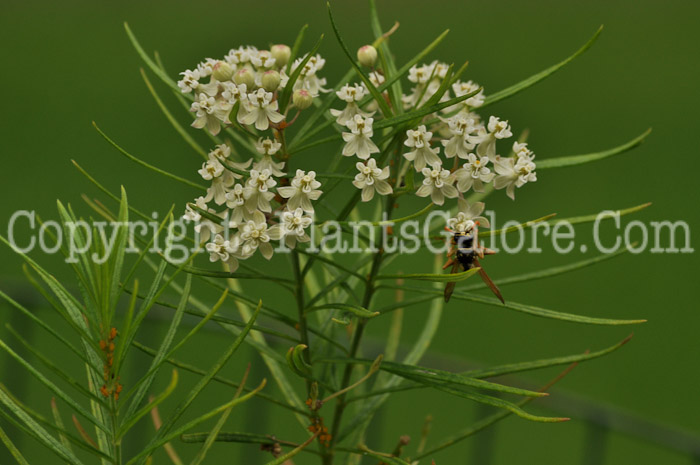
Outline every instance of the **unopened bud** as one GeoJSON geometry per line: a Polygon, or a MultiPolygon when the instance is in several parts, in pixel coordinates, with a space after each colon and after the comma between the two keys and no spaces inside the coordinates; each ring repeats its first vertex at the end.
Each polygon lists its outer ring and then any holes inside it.
{"type": "Polygon", "coordinates": [[[357,58],[361,65],[372,68],[376,62],[378,54],[376,48],[371,45],[366,45],[359,48],[357,52],[357,58]]]}
{"type": "Polygon", "coordinates": [[[212,74],[215,79],[219,81],[226,81],[230,80],[233,75],[234,71],[230,64],[224,61],[218,61],[213,67],[213,72],[212,74]]]}
{"type": "Polygon", "coordinates": [[[255,78],[253,73],[250,69],[246,68],[242,68],[235,73],[233,79],[236,84],[245,84],[248,89],[253,89],[255,85],[255,78]]]}
{"type": "Polygon", "coordinates": [[[262,83],[262,87],[269,92],[273,92],[278,89],[279,85],[280,85],[281,79],[279,72],[273,70],[269,70],[264,72],[261,79],[262,83]]]}
{"type": "Polygon", "coordinates": [[[294,91],[292,99],[293,103],[299,110],[303,110],[311,106],[313,101],[313,98],[309,92],[305,89],[298,89],[294,91]]]}
{"type": "Polygon", "coordinates": [[[289,46],[282,44],[278,44],[272,46],[270,50],[272,57],[276,59],[276,64],[280,67],[285,66],[288,62],[290,58],[291,54],[291,50],[289,46]]]}

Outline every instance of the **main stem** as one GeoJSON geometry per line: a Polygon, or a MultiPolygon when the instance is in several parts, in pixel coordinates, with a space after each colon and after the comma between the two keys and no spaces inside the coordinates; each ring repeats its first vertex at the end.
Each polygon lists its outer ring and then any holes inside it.
{"type": "MultiPolygon", "coordinates": [[[[334,456],[334,447],[340,432],[340,428],[344,412],[347,405],[345,401],[346,393],[338,397],[334,413],[332,426],[330,430],[332,434],[331,444],[322,458],[323,465],[332,465],[334,456]]],[[[377,273],[379,272],[384,255],[384,250],[380,247],[374,257],[366,285],[362,303],[362,307],[369,309],[373,297],[376,290],[374,284],[377,273]]],[[[349,358],[355,358],[357,355],[366,324],[368,320],[364,319],[360,319],[355,330],[351,344],[349,358]]],[[[347,388],[350,384],[354,363],[348,363],[345,367],[343,374],[341,385],[341,390],[347,388]]],[[[385,210],[389,219],[394,205],[394,200],[393,196],[388,196],[386,200],[386,206],[385,210]]],[[[380,234],[381,244],[383,243],[384,229],[380,234]]]]}
{"type": "MultiPolygon", "coordinates": [[[[298,312],[298,329],[300,336],[301,343],[307,346],[307,350],[303,351],[302,355],[305,361],[310,365],[311,363],[309,354],[310,354],[307,320],[305,313],[304,294],[304,280],[301,271],[298,252],[294,250],[291,254],[293,269],[295,280],[295,294],[298,312]]],[[[311,382],[307,378],[307,396],[310,392],[311,382]]]]}

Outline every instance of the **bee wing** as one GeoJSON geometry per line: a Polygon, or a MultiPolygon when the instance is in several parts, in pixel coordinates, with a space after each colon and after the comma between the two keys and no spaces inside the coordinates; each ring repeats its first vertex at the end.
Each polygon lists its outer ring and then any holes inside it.
{"type": "MultiPolygon", "coordinates": [[[[444,294],[445,302],[449,302],[451,296],[453,292],[457,282],[448,282],[445,288],[444,294]]],[[[453,274],[459,271],[460,263],[455,259],[452,268],[450,272],[453,274]]]]}
{"type": "Polygon", "coordinates": [[[476,266],[479,267],[479,273],[482,279],[485,283],[499,300],[505,305],[505,301],[499,289],[495,284],[490,278],[481,266],[479,261],[476,257],[474,260],[476,266]]]}

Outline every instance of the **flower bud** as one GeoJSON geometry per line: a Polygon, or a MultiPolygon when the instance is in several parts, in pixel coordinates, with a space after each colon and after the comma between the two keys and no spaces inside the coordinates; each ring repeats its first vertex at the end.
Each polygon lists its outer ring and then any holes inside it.
{"type": "Polygon", "coordinates": [[[245,84],[249,91],[255,87],[255,77],[253,73],[250,69],[246,68],[242,68],[234,74],[233,79],[236,84],[245,84]]]}
{"type": "Polygon", "coordinates": [[[291,50],[289,46],[282,44],[278,44],[272,46],[270,50],[272,57],[276,59],[276,64],[280,67],[285,66],[288,62],[290,58],[291,54],[291,50]]]}
{"type": "Polygon", "coordinates": [[[371,45],[366,45],[359,48],[357,52],[357,58],[361,65],[372,68],[376,62],[378,54],[376,48],[371,45]]]}
{"type": "Polygon", "coordinates": [[[298,89],[294,91],[292,99],[294,105],[300,110],[304,110],[312,105],[313,98],[309,92],[305,89],[298,89]]]}
{"type": "Polygon", "coordinates": [[[281,79],[279,72],[273,70],[269,70],[264,72],[261,79],[262,83],[262,87],[269,92],[273,92],[278,89],[279,85],[280,85],[281,79]]]}
{"type": "Polygon", "coordinates": [[[224,61],[219,61],[213,66],[213,70],[212,74],[214,78],[218,81],[226,81],[230,80],[233,75],[234,71],[230,64],[224,61]]]}

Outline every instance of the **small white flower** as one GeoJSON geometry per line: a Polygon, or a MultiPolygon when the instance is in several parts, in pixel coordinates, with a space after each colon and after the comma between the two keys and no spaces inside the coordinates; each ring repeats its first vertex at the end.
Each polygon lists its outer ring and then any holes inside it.
{"type": "Polygon", "coordinates": [[[253,165],[253,169],[260,171],[267,169],[275,176],[279,177],[286,174],[282,170],[284,166],[284,162],[275,162],[272,157],[281,147],[281,143],[272,140],[268,138],[262,139],[260,137],[255,145],[256,150],[263,155],[260,161],[259,161],[253,165]]]}
{"type": "Polygon", "coordinates": [[[219,102],[205,93],[199,93],[196,101],[192,103],[190,110],[196,114],[196,118],[191,126],[200,129],[206,127],[212,135],[217,135],[220,131],[221,123],[227,120],[231,107],[224,102],[219,102]]]}
{"type": "Polygon", "coordinates": [[[310,238],[305,230],[313,223],[313,218],[306,215],[302,208],[298,208],[292,211],[284,211],[281,216],[281,222],[269,229],[269,234],[272,239],[275,240],[284,238],[286,246],[291,249],[295,248],[297,242],[309,242],[310,238]]]}
{"type": "Polygon", "coordinates": [[[477,153],[480,156],[494,157],[496,154],[496,140],[511,137],[512,135],[511,129],[507,121],[501,121],[498,117],[490,116],[487,128],[480,128],[476,135],[468,137],[469,142],[472,143],[478,144],[477,153]]]}
{"type": "Polygon", "coordinates": [[[347,84],[338,91],[336,93],[339,98],[347,103],[347,104],[344,110],[330,109],[332,116],[336,117],[336,122],[339,124],[344,126],[353,119],[356,114],[366,118],[372,116],[373,112],[369,113],[360,109],[357,103],[363,99],[367,91],[363,85],[357,84],[353,86],[347,84]]]}
{"type": "Polygon", "coordinates": [[[242,225],[240,229],[241,251],[242,255],[247,258],[253,254],[258,248],[264,257],[269,260],[273,254],[273,248],[270,243],[271,238],[269,233],[265,215],[259,211],[255,211],[252,217],[242,225]]]}
{"type": "Polygon", "coordinates": [[[378,168],[375,159],[368,159],[365,163],[357,162],[356,167],[359,171],[352,183],[356,187],[362,190],[361,197],[364,202],[370,201],[373,198],[375,191],[381,195],[387,195],[393,192],[391,185],[386,180],[390,174],[390,170],[388,166],[382,169],[378,168]]]}
{"type": "MultiPolygon", "coordinates": [[[[210,220],[202,216],[200,212],[187,204],[185,213],[182,217],[187,221],[194,221],[195,225],[194,229],[198,236],[199,236],[200,242],[207,242],[210,238],[212,233],[216,234],[223,230],[222,221],[213,222],[210,220]]],[[[213,209],[208,207],[204,197],[200,196],[195,200],[195,204],[198,209],[210,213],[223,219],[226,215],[225,211],[218,213],[213,209]]]]}
{"type": "Polygon", "coordinates": [[[260,68],[264,68],[269,69],[275,66],[276,58],[272,57],[271,52],[267,50],[263,50],[255,54],[251,57],[251,62],[255,67],[260,68]]]}
{"type": "Polygon", "coordinates": [[[214,67],[218,60],[215,60],[211,58],[206,58],[205,60],[197,65],[197,70],[200,74],[201,78],[210,77],[213,72],[214,67]]]}
{"type": "Polygon", "coordinates": [[[246,207],[250,213],[258,210],[265,212],[271,212],[270,200],[274,199],[274,194],[268,190],[272,188],[278,183],[271,177],[271,172],[267,169],[260,171],[252,169],[248,180],[244,189],[244,196],[246,200],[246,207]]]}
{"type": "Polygon", "coordinates": [[[199,85],[199,81],[201,77],[200,72],[196,70],[187,70],[181,73],[180,73],[183,77],[178,83],[182,93],[189,93],[196,89],[199,85]]]}
{"type": "Polygon", "coordinates": [[[407,131],[407,138],[404,145],[410,148],[414,148],[414,150],[403,155],[408,161],[413,161],[416,171],[421,171],[428,165],[433,165],[442,164],[438,156],[439,148],[434,149],[430,147],[430,143],[433,133],[427,131],[425,125],[421,125],[416,129],[407,131]]]}
{"type": "Polygon", "coordinates": [[[346,126],[351,132],[346,132],[342,133],[343,139],[346,143],[341,153],[345,156],[357,155],[359,159],[367,159],[373,153],[379,152],[379,148],[374,143],[371,139],[373,135],[373,118],[364,118],[357,113],[351,120],[347,122],[346,126]]]}
{"type": "Polygon", "coordinates": [[[256,150],[263,155],[273,155],[278,152],[281,147],[281,143],[268,138],[263,139],[262,137],[258,139],[255,145],[256,150]]]}
{"type": "Polygon", "coordinates": [[[462,199],[461,198],[458,202],[459,211],[456,217],[447,220],[447,227],[455,232],[467,232],[471,230],[477,222],[481,226],[488,228],[490,225],[488,219],[482,216],[485,206],[484,202],[476,202],[470,205],[469,203],[462,199]]]}
{"type": "Polygon", "coordinates": [[[210,261],[212,262],[221,261],[227,264],[230,272],[234,272],[238,267],[238,262],[234,254],[238,253],[239,245],[239,240],[237,236],[235,236],[230,240],[226,240],[219,234],[217,234],[212,242],[208,242],[205,247],[210,256],[210,261]]]}
{"type": "Polygon", "coordinates": [[[321,187],[321,183],[315,179],[316,174],[313,170],[306,173],[302,170],[297,170],[295,176],[292,180],[289,186],[279,187],[277,190],[280,196],[288,199],[287,206],[288,210],[295,210],[301,208],[307,212],[313,212],[314,210],[311,200],[317,200],[323,192],[317,189],[321,187]]]}
{"type": "MultiPolygon", "coordinates": [[[[223,89],[221,93],[221,97],[228,105],[232,106],[240,101],[241,103],[240,107],[244,107],[244,103],[247,99],[247,86],[244,84],[240,84],[238,85],[232,82],[225,82],[220,84],[223,89]]],[[[239,108],[239,112],[241,111],[239,108]]]]}
{"type": "Polygon", "coordinates": [[[259,89],[255,92],[249,93],[247,99],[246,111],[242,114],[239,110],[238,117],[238,121],[242,124],[255,124],[256,129],[261,130],[267,130],[270,122],[275,123],[281,122],[285,117],[278,112],[278,101],[272,102],[273,94],[262,89],[259,89]]]}
{"type": "Polygon", "coordinates": [[[467,141],[467,137],[476,129],[476,121],[467,115],[463,114],[459,114],[447,120],[448,127],[452,137],[448,140],[440,141],[445,148],[445,157],[452,158],[456,156],[465,160],[475,145],[467,141]]]}
{"type": "Polygon", "coordinates": [[[514,200],[514,190],[529,182],[535,182],[537,179],[535,171],[536,166],[530,157],[522,157],[513,158],[497,158],[494,162],[494,166],[495,170],[498,175],[494,180],[494,188],[499,189],[506,188],[506,192],[509,197],[514,200]]]}
{"type": "Polygon", "coordinates": [[[206,180],[211,181],[211,185],[207,189],[207,194],[204,199],[207,202],[213,199],[217,205],[222,205],[225,201],[226,188],[230,187],[235,181],[233,174],[223,166],[223,165],[216,157],[210,157],[208,161],[203,163],[202,168],[197,172],[206,180]]]}
{"type": "Polygon", "coordinates": [[[423,84],[427,83],[431,76],[433,70],[432,66],[425,64],[420,66],[414,65],[409,69],[409,73],[408,77],[409,81],[414,83],[423,84]]]}
{"type": "Polygon", "coordinates": [[[527,146],[529,144],[525,143],[519,143],[516,141],[513,145],[513,151],[515,155],[518,159],[524,158],[530,161],[534,160],[535,156],[534,152],[530,150],[527,146]]]}
{"type": "Polygon", "coordinates": [[[478,157],[471,152],[466,158],[468,162],[463,164],[461,168],[454,172],[457,182],[457,187],[460,192],[466,192],[473,187],[475,192],[483,192],[484,188],[483,183],[491,182],[495,176],[488,167],[489,157],[478,157]]]}
{"type": "Polygon", "coordinates": [[[251,55],[258,51],[255,47],[249,46],[242,46],[236,49],[231,49],[224,59],[230,64],[235,65],[243,64],[251,61],[251,55]]]}
{"type": "Polygon", "coordinates": [[[508,121],[502,121],[498,118],[490,115],[488,126],[487,126],[490,133],[492,133],[496,139],[502,139],[507,138],[512,136],[511,128],[508,124],[508,121]]]}
{"type": "MultiPolygon", "coordinates": [[[[327,82],[325,78],[320,78],[315,74],[324,67],[325,61],[318,53],[316,56],[312,56],[304,66],[296,82],[295,82],[293,90],[306,89],[314,98],[321,92],[330,92],[331,90],[323,88],[327,82]]],[[[305,58],[305,56],[295,60],[291,68],[292,72],[298,67],[305,58]]]]}
{"type": "Polygon", "coordinates": [[[458,192],[454,185],[455,177],[449,170],[445,169],[439,163],[432,166],[432,168],[424,167],[421,171],[425,177],[421,186],[416,192],[416,196],[423,197],[430,196],[433,203],[437,205],[443,205],[445,198],[454,198],[458,196],[458,192]]]}
{"type": "MultiPolygon", "coordinates": [[[[452,89],[456,97],[459,97],[477,91],[481,86],[478,84],[470,80],[471,81],[464,82],[458,81],[452,85],[452,89]]],[[[468,111],[472,108],[477,108],[483,105],[484,101],[483,89],[475,95],[463,101],[462,104],[467,106],[463,111],[468,111]]]]}
{"type": "Polygon", "coordinates": [[[245,220],[249,219],[250,215],[247,208],[245,206],[247,198],[245,188],[240,184],[235,184],[225,195],[227,207],[230,209],[229,220],[229,226],[232,228],[236,228],[245,220]]]}

